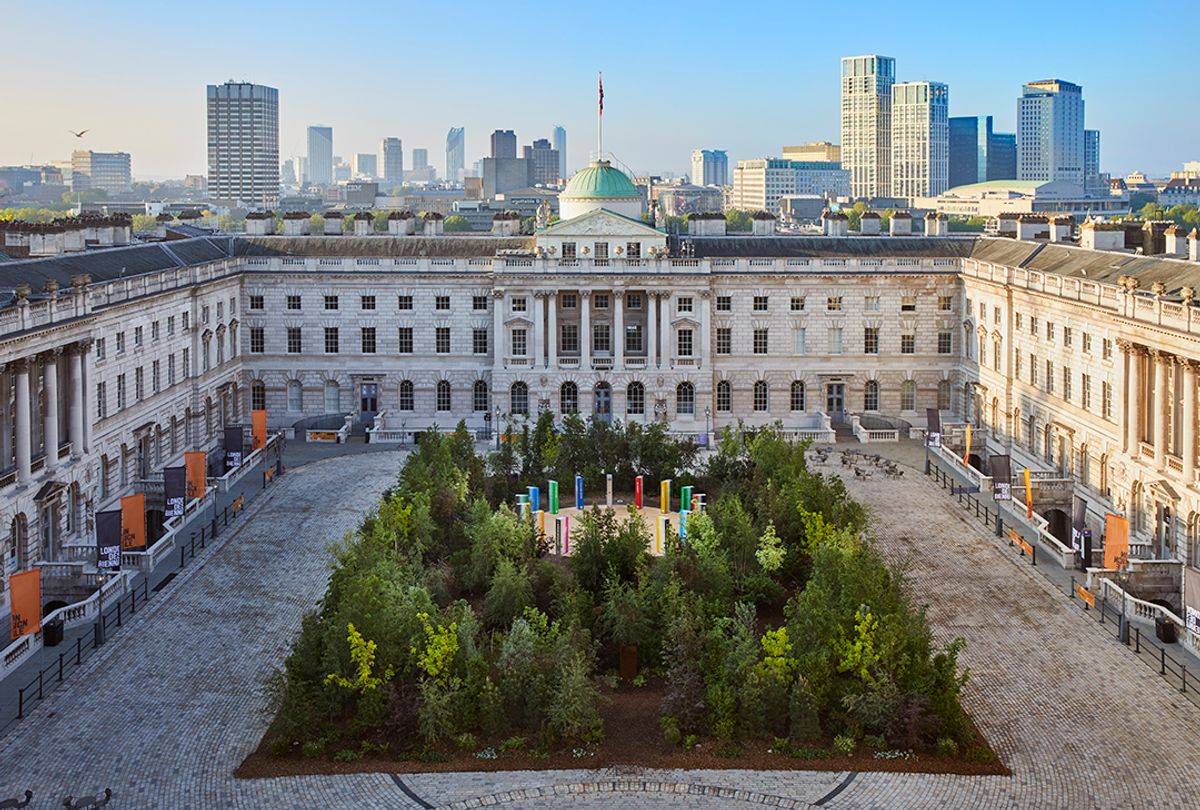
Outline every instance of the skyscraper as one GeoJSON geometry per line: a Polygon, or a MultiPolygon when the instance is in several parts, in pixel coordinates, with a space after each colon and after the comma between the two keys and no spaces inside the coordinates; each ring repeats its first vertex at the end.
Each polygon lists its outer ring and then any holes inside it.
{"type": "Polygon", "coordinates": [[[463,127],[451,127],[448,132],[446,140],[446,181],[453,183],[461,182],[464,176],[465,162],[465,135],[463,127]]]}
{"type": "Polygon", "coordinates": [[[523,148],[523,158],[531,163],[530,174],[533,184],[538,185],[558,185],[560,156],[557,150],[553,149],[549,140],[543,138],[534,140],[532,144],[523,148]]]}
{"type": "Polygon", "coordinates": [[[316,185],[333,185],[333,141],[332,128],[325,126],[308,126],[307,134],[308,181],[316,185]]]}
{"type": "Polygon", "coordinates": [[[403,152],[401,139],[394,137],[386,137],[381,140],[380,147],[381,178],[384,186],[388,191],[392,189],[403,185],[403,152]]]}
{"type": "Polygon", "coordinates": [[[700,186],[726,186],[729,182],[728,160],[725,150],[711,150],[695,149],[691,157],[691,183],[700,186]]]}
{"type": "Polygon", "coordinates": [[[1018,179],[1033,181],[1066,181],[1083,188],[1085,183],[1084,103],[1081,86],[1056,79],[1027,83],[1018,102],[1017,160],[1018,179]]]}
{"type": "Polygon", "coordinates": [[[277,204],[279,194],[278,89],[268,86],[229,81],[223,85],[207,85],[207,157],[209,194],[216,199],[243,202],[247,204],[267,206],[277,204]]]}
{"type": "Polygon", "coordinates": [[[427,170],[429,166],[428,157],[428,150],[424,148],[414,148],[412,151],[412,167],[414,171],[422,171],[427,170]]]}
{"type": "Polygon", "coordinates": [[[1001,179],[1016,179],[1015,134],[994,133],[992,115],[949,118],[950,155],[949,162],[949,187],[953,187],[1001,179]]]}
{"type": "Polygon", "coordinates": [[[1106,191],[1107,183],[1102,182],[1100,168],[1100,130],[1084,130],[1084,155],[1085,177],[1084,184],[1086,193],[1101,193],[1106,191]]]}
{"type": "Polygon", "coordinates": [[[80,150],[72,152],[71,165],[71,191],[79,191],[92,189],[108,192],[125,192],[131,190],[131,161],[130,154],[125,152],[96,152],[89,150],[80,150]]]}
{"type": "Polygon", "coordinates": [[[893,58],[875,55],[844,57],[841,61],[841,133],[842,165],[851,172],[851,196],[867,198],[885,196],[891,192],[892,128],[892,86],[895,80],[895,62],[893,58]]]}
{"type": "Polygon", "coordinates": [[[568,176],[567,172],[566,153],[566,129],[561,125],[555,125],[553,132],[554,149],[557,150],[559,163],[558,170],[558,175],[560,182],[565,182],[568,176]]]}
{"type": "Polygon", "coordinates": [[[357,179],[374,180],[377,176],[378,158],[374,153],[355,153],[352,157],[352,178],[357,179]]]}
{"type": "Polygon", "coordinates": [[[892,185],[891,196],[909,198],[935,196],[947,190],[949,178],[948,86],[939,82],[918,81],[895,83],[892,88],[892,154],[891,167],[892,185]]]}
{"type": "Polygon", "coordinates": [[[495,130],[491,136],[491,157],[496,158],[517,158],[517,140],[515,134],[512,130],[495,130]]]}

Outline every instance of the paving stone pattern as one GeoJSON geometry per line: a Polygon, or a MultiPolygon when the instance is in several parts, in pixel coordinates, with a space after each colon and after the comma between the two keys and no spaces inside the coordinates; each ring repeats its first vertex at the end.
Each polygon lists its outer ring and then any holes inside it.
{"type": "Polygon", "coordinates": [[[973,670],[965,702],[1014,774],[1011,778],[868,773],[645,770],[636,769],[400,775],[404,786],[422,801],[410,799],[390,773],[234,781],[231,771],[257,744],[266,725],[260,683],[285,655],[303,612],[319,597],[327,577],[324,543],[348,530],[396,474],[402,455],[375,453],[318,461],[290,471],[272,493],[250,505],[246,519],[208,559],[190,567],[82,672],[0,743],[0,798],[31,788],[38,794],[32,807],[57,808],[65,795],[114,788],[113,808],[338,808],[481,807],[560,808],[807,807],[821,800],[831,808],[920,807],[1181,807],[1190,805],[1200,786],[1193,767],[1200,754],[1200,711],[1109,638],[1049,585],[958,511],[952,500],[914,470],[898,481],[846,482],[853,494],[869,504],[886,554],[912,560],[912,578],[941,642],[962,634],[970,643],[961,660],[973,670]]]}

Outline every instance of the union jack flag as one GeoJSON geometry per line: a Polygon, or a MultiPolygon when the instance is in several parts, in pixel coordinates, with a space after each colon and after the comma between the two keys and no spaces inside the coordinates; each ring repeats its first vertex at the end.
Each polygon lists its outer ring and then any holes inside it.
{"type": "Polygon", "coordinates": [[[602,116],[604,95],[602,79],[602,73],[598,73],[598,93],[599,115],[602,116]]]}

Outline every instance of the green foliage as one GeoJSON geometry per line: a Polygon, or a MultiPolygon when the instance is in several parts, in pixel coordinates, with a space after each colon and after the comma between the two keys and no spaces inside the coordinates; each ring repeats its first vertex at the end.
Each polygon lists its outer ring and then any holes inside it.
{"type": "Polygon", "coordinates": [[[445,682],[450,676],[450,667],[459,648],[459,641],[456,624],[436,625],[431,622],[427,613],[422,613],[417,615],[425,632],[426,642],[422,649],[415,646],[410,648],[413,655],[417,656],[417,665],[420,670],[432,679],[445,682]]]}
{"type": "Polygon", "coordinates": [[[389,666],[380,677],[373,674],[377,647],[376,642],[365,639],[352,623],[348,625],[347,639],[350,652],[350,657],[356,668],[354,677],[350,680],[336,673],[327,674],[326,682],[360,694],[377,691],[380,685],[393,677],[393,670],[389,666]]]}
{"type": "Polygon", "coordinates": [[[748,232],[752,230],[753,225],[752,212],[739,209],[730,209],[725,213],[727,232],[748,232]]]}
{"type": "Polygon", "coordinates": [[[496,567],[484,602],[483,617],[486,624],[491,627],[500,627],[507,626],[528,607],[533,606],[533,593],[531,581],[528,571],[507,558],[502,558],[496,567]]]}
{"type": "Polygon", "coordinates": [[[852,736],[846,735],[835,735],[833,748],[836,753],[844,755],[850,755],[854,753],[857,747],[856,739],[852,736]]]}
{"type": "Polygon", "coordinates": [[[596,739],[602,730],[598,706],[601,695],[590,677],[590,668],[582,655],[576,652],[567,656],[558,669],[558,678],[548,710],[548,725],[561,739],[588,741],[596,739]]]}
{"type": "Polygon", "coordinates": [[[780,570],[784,562],[785,552],[781,541],[775,531],[773,523],[768,522],[767,528],[762,534],[759,539],[755,557],[762,569],[768,573],[774,573],[780,570]]]}
{"type": "Polygon", "coordinates": [[[650,618],[643,595],[632,585],[613,576],[605,588],[602,611],[599,621],[602,636],[617,645],[637,645],[643,643],[650,631],[650,618]]]}
{"type": "Polygon", "coordinates": [[[459,232],[467,232],[473,230],[469,221],[463,216],[456,213],[445,218],[443,222],[443,230],[448,233],[459,232]]]}

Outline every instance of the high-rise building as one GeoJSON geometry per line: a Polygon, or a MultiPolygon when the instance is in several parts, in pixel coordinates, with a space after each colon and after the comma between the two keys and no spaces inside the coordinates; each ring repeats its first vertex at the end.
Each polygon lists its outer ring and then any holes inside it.
{"type": "Polygon", "coordinates": [[[792,146],[784,146],[782,154],[785,159],[800,161],[831,162],[840,163],[842,151],[840,145],[824,142],[811,142],[802,145],[792,146]]]}
{"type": "Polygon", "coordinates": [[[377,177],[378,159],[376,154],[372,153],[357,153],[352,156],[352,178],[357,179],[373,180],[377,177]]]}
{"type": "Polygon", "coordinates": [[[1084,104],[1081,86],[1056,79],[1027,83],[1018,102],[1017,160],[1019,181],[1067,181],[1082,188],[1085,184],[1084,104]]]}
{"type": "Polygon", "coordinates": [[[423,171],[427,170],[429,166],[428,155],[428,150],[425,148],[414,148],[412,151],[412,167],[414,171],[423,171]]]}
{"type": "Polygon", "coordinates": [[[448,132],[446,140],[446,180],[452,183],[461,182],[464,176],[465,162],[465,133],[463,127],[451,127],[448,132]]]}
{"type": "Polygon", "coordinates": [[[949,118],[949,188],[993,180],[1016,180],[1015,134],[993,132],[993,116],[968,116],[949,118]]]}
{"type": "Polygon", "coordinates": [[[223,85],[207,85],[207,156],[209,193],[213,198],[266,206],[277,203],[279,195],[278,89],[250,83],[229,81],[223,85]]]}
{"type": "Polygon", "coordinates": [[[554,148],[558,153],[559,166],[558,167],[558,178],[559,182],[565,182],[568,177],[566,159],[566,129],[561,125],[556,125],[553,130],[553,136],[554,148]]]}
{"type": "Polygon", "coordinates": [[[1087,193],[1100,193],[1106,189],[1107,183],[1102,181],[1100,167],[1100,130],[1084,130],[1084,161],[1085,173],[1084,186],[1087,193]]]}
{"type": "Polygon", "coordinates": [[[306,155],[299,155],[294,158],[297,182],[301,185],[309,181],[308,168],[308,160],[306,155]]]}
{"type": "Polygon", "coordinates": [[[380,147],[381,179],[386,191],[403,185],[403,152],[401,139],[394,137],[386,137],[381,140],[380,147]]]}
{"type": "Polygon", "coordinates": [[[848,196],[850,192],[850,174],[838,163],[830,161],[795,161],[777,158],[738,160],[734,170],[729,207],[751,211],[763,210],[775,214],[780,212],[780,197],[797,194],[814,195],[827,198],[848,196]]]}
{"type": "Polygon", "coordinates": [[[325,126],[308,126],[307,134],[308,182],[317,185],[332,185],[334,177],[333,170],[333,141],[332,128],[325,126]]]}
{"type": "Polygon", "coordinates": [[[131,154],[124,152],[105,153],[86,150],[72,152],[71,165],[71,191],[96,190],[116,193],[129,191],[131,187],[131,154]]]}
{"type": "Polygon", "coordinates": [[[938,82],[919,81],[895,83],[892,88],[892,125],[891,196],[903,198],[930,197],[943,193],[949,186],[949,164],[948,85],[938,82]]]}
{"type": "Polygon", "coordinates": [[[533,184],[538,185],[557,185],[559,178],[559,154],[557,150],[553,149],[549,140],[544,138],[534,140],[531,145],[523,147],[523,158],[530,163],[530,173],[533,184]]]}
{"type": "Polygon", "coordinates": [[[289,158],[283,161],[281,171],[281,184],[288,186],[292,186],[297,184],[296,163],[294,159],[289,158]]]}
{"type": "Polygon", "coordinates": [[[691,183],[700,186],[724,186],[729,184],[728,160],[725,150],[713,150],[695,149],[691,157],[691,183]]]}
{"type": "Polygon", "coordinates": [[[895,59],[886,56],[867,55],[842,58],[841,63],[841,136],[842,166],[851,172],[851,196],[867,198],[886,196],[891,193],[892,127],[892,86],[895,80],[895,59]]]}
{"type": "Polygon", "coordinates": [[[517,158],[517,140],[515,134],[512,130],[495,130],[491,136],[491,157],[496,158],[517,158]]]}

